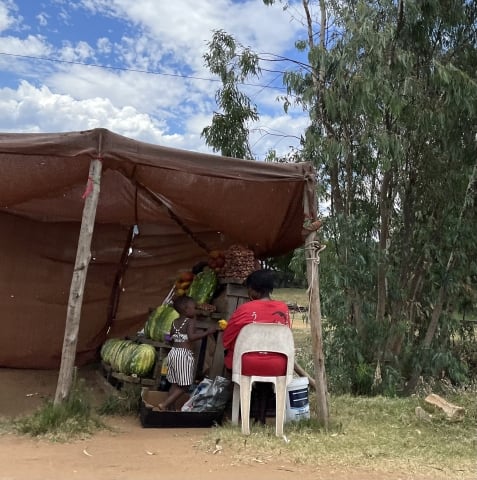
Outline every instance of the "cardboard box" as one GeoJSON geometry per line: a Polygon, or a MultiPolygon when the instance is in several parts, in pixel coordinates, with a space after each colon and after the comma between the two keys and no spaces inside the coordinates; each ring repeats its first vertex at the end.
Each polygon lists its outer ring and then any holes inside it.
{"type": "MultiPolygon", "coordinates": [[[[146,428],[206,428],[222,423],[223,416],[224,412],[194,412],[160,411],[157,407],[167,396],[167,392],[155,391],[145,387],[141,393],[140,419],[142,426],[146,428]]],[[[182,404],[186,401],[185,397],[182,404]]]]}

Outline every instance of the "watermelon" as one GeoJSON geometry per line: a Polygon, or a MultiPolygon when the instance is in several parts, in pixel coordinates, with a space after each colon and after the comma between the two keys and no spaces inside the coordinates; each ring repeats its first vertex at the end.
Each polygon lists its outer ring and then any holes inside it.
{"type": "Polygon", "coordinates": [[[113,338],[106,340],[103,344],[101,348],[100,355],[102,360],[107,363],[109,364],[110,362],[111,355],[111,351],[114,345],[121,340],[116,338],[113,338]]]}
{"type": "Polygon", "coordinates": [[[144,332],[146,337],[156,341],[163,342],[165,341],[165,335],[170,333],[171,326],[174,320],[179,317],[179,313],[170,305],[165,304],[157,307],[150,315],[144,327],[144,332]]]}
{"type": "Polygon", "coordinates": [[[116,371],[121,372],[121,369],[124,364],[123,359],[124,352],[126,351],[128,346],[133,343],[131,340],[121,340],[113,346],[111,353],[111,359],[110,364],[112,368],[116,371]]]}
{"type": "Polygon", "coordinates": [[[135,342],[131,342],[124,347],[121,351],[120,355],[118,359],[118,371],[125,374],[129,375],[131,373],[130,368],[130,362],[132,357],[138,346],[135,342]]]}
{"type": "Polygon", "coordinates": [[[129,362],[129,373],[137,375],[141,377],[147,376],[150,373],[154,366],[156,359],[156,351],[154,347],[150,345],[146,344],[140,344],[136,345],[136,349],[132,352],[129,362]]]}
{"type": "Polygon", "coordinates": [[[197,274],[194,278],[188,290],[187,291],[187,295],[191,297],[199,304],[205,304],[209,303],[212,298],[217,286],[218,282],[216,273],[210,268],[206,268],[197,274]]]}

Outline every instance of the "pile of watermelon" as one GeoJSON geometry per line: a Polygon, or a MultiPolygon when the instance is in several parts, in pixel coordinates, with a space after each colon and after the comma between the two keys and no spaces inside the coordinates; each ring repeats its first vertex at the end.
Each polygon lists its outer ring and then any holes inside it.
{"type": "Polygon", "coordinates": [[[138,344],[131,340],[124,339],[124,340],[112,338],[107,340],[102,346],[101,351],[101,356],[102,360],[110,365],[115,371],[129,375],[135,375],[141,377],[147,377],[152,371],[154,367],[156,359],[156,351],[153,346],[146,344],[138,344]]]}
{"type": "MultiPolygon", "coordinates": [[[[101,357],[104,362],[109,364],[113,370],[128,375],[135,375],[146,378],[153,370],[156,359],[156,349],[150,344],[139,344],[131,340],[123,339],[108,339],[101,347],[101,357]]],[[[162,304],[153,310],[146,321],[144,328],[145,337],[158,342],[165,342],[167,336],[170,332],[171,326],[174,320],[179,317],[179,313],[169,304],[162,304]]],[[[199,304],[206,304],[212,297],[217,285],[217,277],[214,271],[206,267],[202,272],[195,275],[187,291],[187,295],[191,296],[199,304]]]]}

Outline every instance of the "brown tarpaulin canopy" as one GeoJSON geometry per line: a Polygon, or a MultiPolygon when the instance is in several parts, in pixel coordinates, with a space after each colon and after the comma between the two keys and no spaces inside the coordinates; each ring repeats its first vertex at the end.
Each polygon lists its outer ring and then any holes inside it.
{"type": "Polygon", "coordinates": [[[160,304],[168,293],[179,271],[207,258],[207,250],[222,249],[237,243],[252,248],[259,259],[286,253],[303,244],[304,196],[312,203],[314,192],[314,172],[310,164],[271,164],[178,150],[132,140],[103,129],[81,132],[37,134],[0,134],[0,366],[23,368],[57,368],[60,363],[68,299],[91,160],[99,157],[103,164],[101,188],[83,304],[77,350],[77,364],[83,364],[97,358],[98,349],[108,336],[119,337],[134,333],[143,327],[150,307],[160,304]]]}

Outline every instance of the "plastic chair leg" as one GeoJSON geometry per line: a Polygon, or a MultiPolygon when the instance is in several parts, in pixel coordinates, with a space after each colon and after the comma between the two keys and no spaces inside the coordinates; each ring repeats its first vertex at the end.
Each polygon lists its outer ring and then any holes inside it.
{"type": "Polygon", "coordinates": [[[277,377],[275,386],[276,402],[276,436],[283,436],[284,425],[286,404],[286,377],[277,377]]]}
{"type": "Polygon", "coordinates": [[[240,388],[239,384],[235,383],[234,384],[233,392],[232,407],[232,416],[231,420],[232,424],[238,425],[239,416],[240,398],[240,388]]]}
{"type": "Polygon", "coordinates": [[[250,411],[251,389],[251,377],[246,376],[242,376],[240,384],[240,406],[241,416],[242,430],[242,434],[249,435],[250,433],[250,411]]]}

